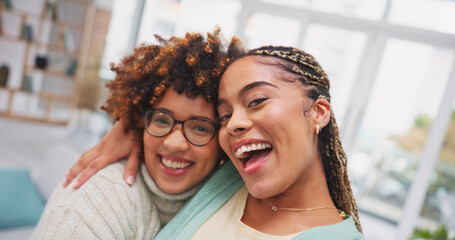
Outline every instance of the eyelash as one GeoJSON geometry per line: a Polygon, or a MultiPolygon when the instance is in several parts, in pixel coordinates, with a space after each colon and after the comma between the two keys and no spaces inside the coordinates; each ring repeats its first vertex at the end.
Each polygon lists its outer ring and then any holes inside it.
{"type": "MultiPolygon", "coordinates": [[[[254,107],[269,99],[266,97],[257,97],[248,103],[247,107],[249,108],[254,107]]],[[[218,122],[222,123],[228,120],[232,115],[233,114],[227,114],[222,116],[221,115],[218,119],[217,118],[218,122]]]]}
{"type": "Polygon", "coordinates": [[[249,102],[247,107],[250,108],[250,107],[254,107],[258,105],[267,100],[269,99],[265,97],[258,97],[249,102]]]}
{"type": "Polygon", "coordinates": [[[221,123],[226,121],[233,115],[231,114],[228,114],[224,115],[217,119],[217,121],[221,123]]]}

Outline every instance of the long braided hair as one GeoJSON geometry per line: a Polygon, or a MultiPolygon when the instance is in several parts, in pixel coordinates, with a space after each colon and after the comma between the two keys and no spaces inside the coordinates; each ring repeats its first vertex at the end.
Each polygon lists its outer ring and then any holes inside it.
{"type": "MultiPolygon", "coordinates": [[[[358,211],[349,180],[347,170],[347,157],[345,153],[340,140],[338,127],[333,112],[331,112],[328,124],[320,131],[318,141],[318,147],[323,163],[326,179],[332,200],[337,208],[352,216],[356,224],[358,231],[362,231],[358,216],[358,211]]],[[[327,99],[330,103],[330,95],[329,93],[330,85],[328,77],[313,56],[305,52],[295,48],[278,46],[266,46],[251,50],[246,55],[250,55],[269,57],[273,57],[277,59],[273,64],[286,72],[291,74],[305,86],[310,87],[306,95],[315,102],[319,98],[327,99]]]]}

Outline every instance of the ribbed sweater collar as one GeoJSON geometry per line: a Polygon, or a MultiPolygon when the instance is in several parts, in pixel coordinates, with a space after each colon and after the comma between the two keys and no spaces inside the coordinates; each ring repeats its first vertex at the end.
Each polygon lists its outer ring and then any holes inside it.
{"type": "Polygon", "coordinates": [[[159,188],[151,177],[149,173],[145,164],[141,164],[141,173],[143,177],[145,182],[151,193],[152,202],[156,206],[161,226],[167,225],[167,223],[183,206],[200,188],[201,184],[199,184],[192,188],[184,192],[177,194],[170,194],[163,191],[159,188]]]}

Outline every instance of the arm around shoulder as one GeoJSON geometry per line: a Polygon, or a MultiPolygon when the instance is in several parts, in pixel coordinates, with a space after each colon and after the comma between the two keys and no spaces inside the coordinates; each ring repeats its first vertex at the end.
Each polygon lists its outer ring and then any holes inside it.
{"type": "Polygon", "coordinates": [[[134,194],[140,190],[137,184],[133,187],[128,186],[122,179],[122,175],[125,168],[126,162],[122,161],[109,166],[98,173],[79,189],[67,188],[59,187],[50,198],[45,210],[31,238],[32,239],[131,239],[138,234],[139,222],[143,220],[135,210],[142,208],[142,200],[132,196],[142,194],[134,194]]]}

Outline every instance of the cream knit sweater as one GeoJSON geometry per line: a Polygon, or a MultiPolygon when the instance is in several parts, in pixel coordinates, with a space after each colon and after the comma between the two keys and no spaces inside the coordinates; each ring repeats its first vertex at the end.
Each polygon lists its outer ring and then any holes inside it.
{"type": "Polygon", "coordinates": [[[79,189],[75,190],[71,187],[64,188],[58,187],[49,200],[38,224],[32,235],[31,239],[120,239],[152,239],[163,226],[175,215],[189,198],[197,192],[199,186],[177,195],[167,194],[159,189],[151,178],[145,165],[142,165],[133,185],[129,186],[123,181],[123,174],[126,164],[125,159],[103,168],[79,189]]]}

